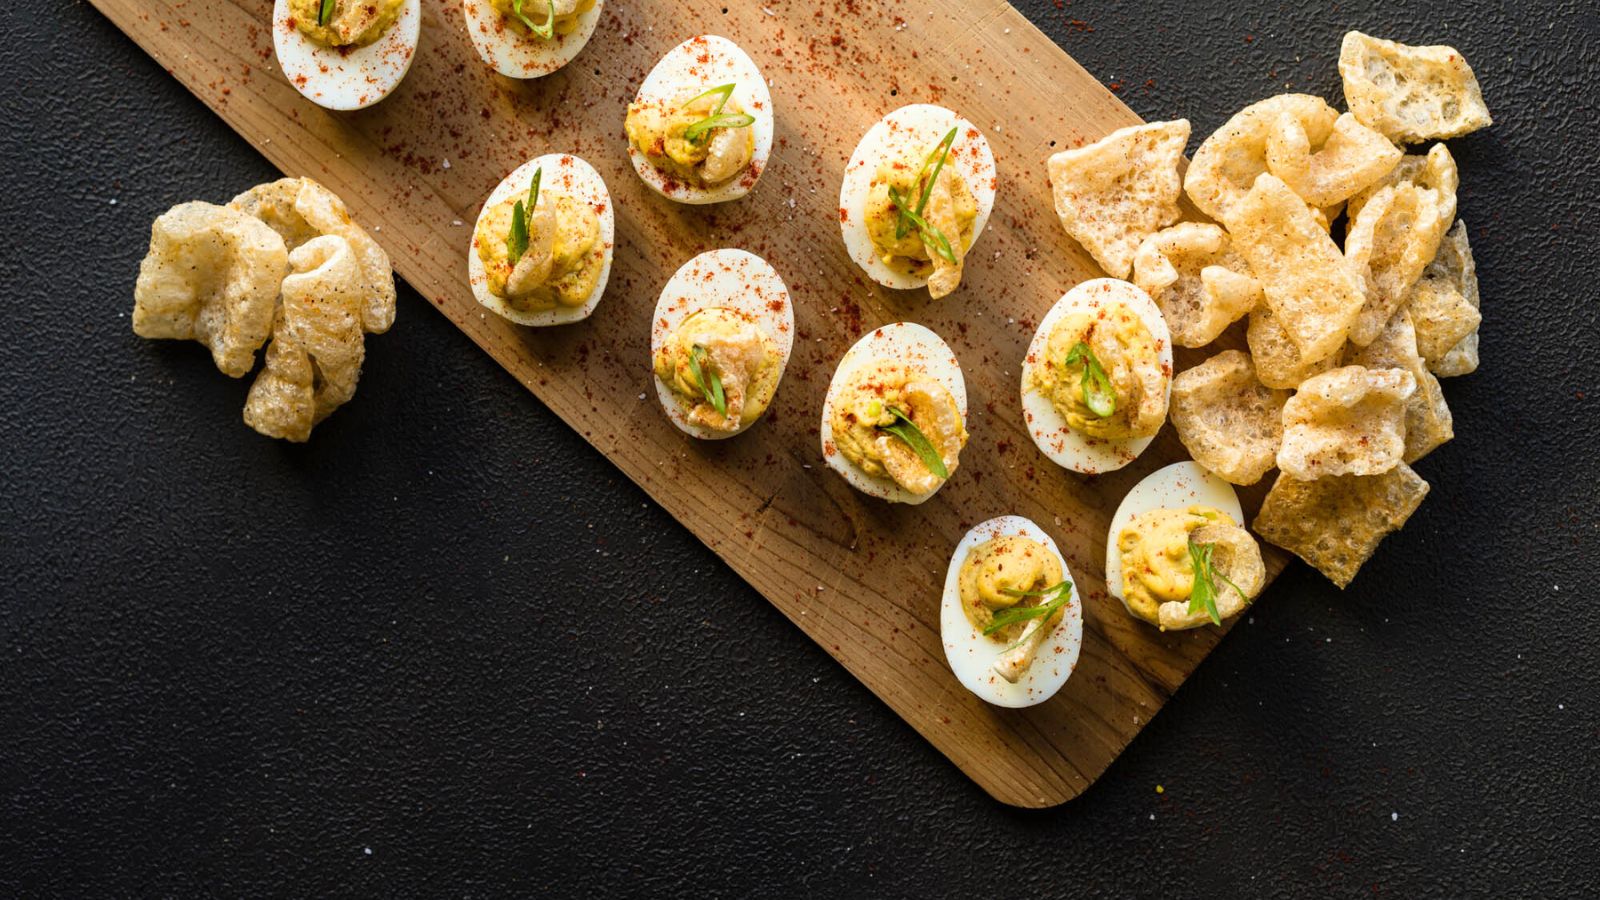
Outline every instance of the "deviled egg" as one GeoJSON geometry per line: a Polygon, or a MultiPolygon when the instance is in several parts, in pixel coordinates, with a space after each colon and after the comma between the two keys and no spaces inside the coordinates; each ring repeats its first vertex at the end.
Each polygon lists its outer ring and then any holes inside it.
{"type": "Polygon", "coordinates": [[[552,74],[575,58],[592,36],[602,12],[603,0],[461,0],[467,32],[480,57],[499,74],[518,79],[533,79],[552,74]]]}
{"type": "Polygon", "coordinates": [[[1210,622],[1219,623],[1243,610],[1265,586],[1265,568],[1256,539],[1243,527],[1243,512],[1233,486],[1191,460],[1157,469],[1137,484],[1122,501],[1111,520],[1107,544],[1106,581],[1109,592],[1122,601],[1129,614],[1165,630],[1196,628],[1210,622]]]}
{"type": "Polygon", "coordinates": [[[1028,431],[1041,451],[1056,464],[1077,472],[1097,474],[1122,468],[1141,455],[1165,422],[1170,399],[1173,365],[1170,334],[1159,309],[1145,291],[1125,281],[1102,278],[1083,282],[1065,294],[1041,321],[1021,367],[1021,400],[1028,431]]]}
{"type": "Polygon", "coordinates": [[[756,422],[769,407],[785,369],[793,344],[794,320],[790,295],[780,275],[760,257],[740,249],[721,249],[703,253],[682,266],[662,290],[652,323],[651,354],[658,398],[671,421],[683,432],[701,439],[720,439],[735,436],[756,422]]]}
{"type": "Polygon", "coordinates": [[[960,451],[966,445],[967,394],[959,362],[950,347],[932,331],[915,323],[903,322],[882,326],[863,337],[842,357],[825,396],[819,433],[825,462],[862,493],[894,502],[920,504],[932,496],[957,469],[960,451]]]}
{"type": "Polygon", "coordinates": [[[867,132],[855,150],[844,173],[839,210],[844,243],[852,260],[878,283],[893,289],[910,290],[927,287],[935,300],[958,288],[968,253],[985,228],[994,206],[998,184],[994,157],[987,141],[975,125],[940,106],[922,104],[903,107],[886,115],[867,132]]]}
{"type": "Polygon", "coordinates": [[[1004,515],[978,525],[966,534],[952,555],[941,602],[941,638],[949,664],[962,685],[987,702],[1004,707],[1025,707],[1041,703],[1055,694],[1073,673],[1082,645],[1083,612],[1070,571],[1053,539],[1029,518],[1004,515]]]}
{"type": "Polygon", "coordinates": [[[275,0],[272,18],[274,47],[280,70],[299,93],[322,107],[337,111],[359,110],[387,98],[408,72],[418,48],[421,18],[421,0],[275,0]]]}
{"type": "Polygon", "coordinates": [[[504,179],[488,197],[477,220],[468,254],[469,283],[479,304],[520,325],[541,326],[566,324],[588,318],[603,295],[612,266],[614,242],[614,213],[607,188],[599,173],[581,158],[566,154],[548,154],[525,163],[504,179]]]}
{"type": "Polygon", "coordinates": [[[713,34],[690,38],[667,53],[649,73],[629,107],[625,124],[629,156],[637,173],[649,187],[669,199],[694,206],[737,200],[754,188],[769,162],[774,132],[774,110],[767,83],[752,59],[735,42],[713,34]]]}

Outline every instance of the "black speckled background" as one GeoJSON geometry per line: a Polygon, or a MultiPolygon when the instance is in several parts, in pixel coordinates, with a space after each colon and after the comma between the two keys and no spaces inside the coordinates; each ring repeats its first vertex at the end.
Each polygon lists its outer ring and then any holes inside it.
{"type": "Polygon", "coordinates": [[[413,293],[403,289],[396,330],[371,340],[359,395],[301,448],[260,439],[238,421],[248,383],[220,377],[199,345],[142,342],[130,333],[131,286],[153,216],[187,198],[223,199],[275,173],[85,2],[0,3],[3,325],[0,329],[0,896],[666,894],[697,896],[1600,896],[1600,607],[1592,588],[1600,551],[1600,255],[1595,250],[1600,17],[1592,3],[1130,3],[1030,0],[1022,8],[1146,118],[1190,116],[1198,141],[1243,104],[1290,87],[1340,99],[1334,58],[1346,28],[1460,47],[1484,83],[1496,127],[1453,143],[1484,291],[1483,370],[1445,383],[1460,437],[1419,464],[1434,493],[1343,595],[1297,563],[1093,789],[1070,805],[1032,814],[997,806],[413,293]]]}

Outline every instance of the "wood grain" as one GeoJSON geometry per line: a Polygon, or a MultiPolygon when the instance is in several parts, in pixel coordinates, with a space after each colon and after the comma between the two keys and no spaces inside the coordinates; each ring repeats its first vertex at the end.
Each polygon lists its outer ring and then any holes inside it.
{"type": "MultiPolygon", "coordinates": [[[[1037,320],[1068,287],[1099,272],[1053,217],[1043,162],[1048,154],[1140,120],[1003,0],[839,0],[835,3],[611,0],[591,45],[565,71],[523,84],[491,74],[470,47],[458,1],[425,0],[422,45],[406,83],[376,108],[353,114],[331,114],[302,99],[276,72],[269,29],[270,1],[92,0],[104,13],[285,173],[315,177],[340,194],[381,242],[406,280],[989,793],[1009,805],[1049,806],[1077,796],[1098,777],[1221,637],[1215,629],[1166,636],[1130,619],[1103,587],[1106,524],[1119,499],[1143,474],[1186,455],[1168,428],[1135,466],[1089,479],[1051,466],[1027,439],[1017,403],[1018,366],[1037,320]],[[913,101],[948,105],[984,128],[999,160],[1000,196],[991,225],[974,250],[964,288],[943,302],[877,289],[849,262],[838,234],[837,199],[842,169],[859,136],[886,111],[913,101]],[[798,319],[796,349],[768,420],[736,440],[693,443],[669,424],[654,399],[648,357],[649,318],[661,285],[689,257],[717,246],[740,246],[766,257],[790,284],[798,319]],[[1085,597],[1085,642],[1076,674],[1052,701],[1022,712],[991,708],[962,689],[946,666],[938,633],[939,593],[951,548],[972,524],[1006,512],[1033,517],[1057,539],[1085,597]],[[943,335],[961,357],[971,397],[970,442],[956,477],[933,501],[916,508],[884,505],[856,493],[824,466],[816,438],[823,393],[837,359],[866,329],[909,318],[943,335]],[[528,158],[553,150],[577,153],[596,165],[609,184],[619,219],[615,268],[606,298],[586,323],[540,332],[511,325],[477,306],[467,288],[465,257],[479,203],[504,175],[528,158]],[[752,55],[770,80],[779,119],[773,159],[756,191],[739,203],[709,209],[676,206],[647,191],[627,164],[622,127],[626,104],[653,63],[680,40],[707,31],[732,37],[752,55]]],[[[1284,558],[1273,550],[1268,573],[1277,575],[1284,558]]]]}

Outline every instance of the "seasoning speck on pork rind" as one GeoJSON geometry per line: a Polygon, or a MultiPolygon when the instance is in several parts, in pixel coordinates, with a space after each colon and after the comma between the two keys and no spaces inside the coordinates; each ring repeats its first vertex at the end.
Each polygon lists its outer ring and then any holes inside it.
{"type": "Polygon", "coordinates": [[[1448,46],[1411,46],[1352,31],[1344,36],[1338,65],[1349,110],[1363,123],[1399,143],[1414,143],[1429,139],[1458,137],[1493,123],[1470,65],[1456,49],[1448,46]]]}
{"type": "Polygon", "coordinates": [[[361,273],[363,282],[362,323],[367,333],[385,333],[392,325],[395,317],[396,291],[390,260],[386,253],[364,229],[353,221],[344,202],[324,186],[310,178],[285,178],[254,187],[234,198],[229,206],[266,223],[282,236],[290,251],[321,235],[334,235],[347,240],[361,273]]]}
{"type": "Polygon", "coordinates": [[[1256,377],[1249,354],[1229,349],[1179,374],[1173,379],[1170,416],[1181,442],[1197,462],[1225,480],[1238,485],[1252,485],[1274,466],[1283,433],[1283,408],[1290,392],[1266,388],[1256,377]]]}
{"type": "Polygon", "coordinates": [[[1240,202],[1232,207],[1225,223],[1239,253],[1249,264],[1252,274],[1261,284],[1267,305],[1305,359],[1319,360],[1335,354],[1343,345],[1349,331],[1367,298],[1361,273],[1350,264],[1328,233],[1319,225],[1310,208],[1277,177],[1264,173],[1240,202]]]}
{"type": "Polygon", "coordinates": [[[1401,463],[1405,448],[1405,405],[1417,388],[1415,376],[1401,369],[1368,369],[1362,366],[1344,366],[1306,380],[1283,408],[1283,439],[1276,459],[1279,469],[1296,478],[1313,479],[1337,475],[1376,475],[1401,463]]]}
{"type": "Polygon", "coordinates": [[[1422,188],[1411,182],[1383,188],[1366,203],[1351,223],[1345,242],[1345,258],[1364,276],[1367,287],[1366,301],[1350,330],[1349,340],[1362,347],[1374,340],[1405,300],[1429,263],[1434,259],[1449,223],[1444,216],[1438,192],[1422,188]]]}
{"type": "Polygon", "coordinates": [[[132,326],[135,333],[144,338],[196,340],[208,347],[219,370],[233,378],[242,377],[255,365],[255,352],[270,334],[279,288],[288,265],[285,244],[278,234],[258,220],[228,208],[202,202],[188,202],[174,207],[154,221],[148,253],[142,262],[136,284],[132,326]]]}
{"type": "Polygon", "coordinates": [[[1478,363],[1478,326],[1481,321],[1479,287],[1465,223],[1458,220],[1441,244],[1439,251],[1412,292],[1407,304],[1416,328],[1418,350],[1434,374],[1441,378],[1467,374],[1476,370],[1478,363]]]}
{"type": "Polygon", "coordinates": [[[1332,132],[1340,114],[1319,97],[1303,94],[1284,94],[1262,100],[1238,112],[1200,145],[1185,175],[1184,188],[1198,209],[1217,221],[1227,222],[1232,209],[1249,193],[1260,175],[1268,171],[1267,148],[1269,140],[1279,127],[1280,118],[1286,114],[1300,124],[1312,146],[1321,146],[1332,132]]]}
{"type": "Polygon", "coordinates": [[[1289,389],[1295,388],[1308,378],[1338,366],[1338,353],[1316,360],[1306,361],[1285,330],[1279,325],[1270,308],[1264,302],[1250,313],[1246,336],[1257,378],[1268,388],[1289,389]]]}
{"type": "Polygon", "coordinates": [[[1234,251],[1227,233],[1217,224],[1183,222],[1157,232],[1143,240],[1133,260],[1133,282],[1151,296],[1162,312],[1175,344],[1186,347],[1202,347],[1214,341],[1230,324],[1247,314],[1262,298],[1261,286],[1249,273],[1248,263],[1234,251]]]}
{"type": "Polygon", "coordinates": [[[309,438],[313,427],[354,396],[364,356],[363,314],[368,284],[350,244],[342,237],[327,235],[311,239],[288,255],[292,273],[282,280],[282,301],[276,316],[265,365],[252,384],[243,413],[245,422],[263,435],[301,443],[309,438]]]}
{"type": "Polygon", "coordinates": [[[1282,473],[1266,496],[1252,527],[1263,540],[1296,554],[1342,589],[1348,585],[1385,536],[1400,529],[1415,511],[1429,491],[1429,484],[1403,462],[1386,472],[1375,476],[1337,476],[1304,481],[1282,473]]]}
{"type": "Polygon", "coordinates": [[[1183,119],[1121,128],[1090,145],[1057,153],[1047,161],[1057,213],[1067,233],[1089,251],[1104,271],[1114,278],[1127,278],[1138,245],[1148,236],[1179,219],[1178,201],[1183,189],[1178,169],[1190,132],[1189,121],[1183,119]]]}
{"type": "Polygon", "coordinates": [[[1446,402],[1438,379],[1428,371],[1417,345],[1417,335],[1409,310],[1401,309],[1378,337],[1365,348],[1348,347],[1347,364],[1364,366],[1370,369],[1393,368],[1411,372],[1417,381],[1417,390],[1407,401],[1405,417],[1405,447],[1403,461],[1409,464],[1417,461],[1437,447],[1454,438],[1453,416],[1446,402]]]}
{"type": "Polygon", "coordinates": [[[1388,174],[1405,154],[1381,134],[1361,124],[1348,112],[1338,117],[1330,134],[1320,147],[1314,147],[1304,126],[1294,115],[1282,114],[1269,136],[1267,147],[1268,168],[1312,207],[1326,208],[1341,202],[1388,174]]]}

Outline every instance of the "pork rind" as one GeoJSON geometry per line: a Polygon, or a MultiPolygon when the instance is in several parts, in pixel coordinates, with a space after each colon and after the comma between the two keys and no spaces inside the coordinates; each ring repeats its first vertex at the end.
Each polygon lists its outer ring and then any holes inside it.
{"type": "Polygon", "coordinates": [[[1442,217],[1448,222],[1454,220],[1457,210],[1457,196],[1459,185],[1459,172],[1452,155],[1444,144],[1435,144],[1424,154],[1409,154],[1404,156],[1386,176],[1350,198],[1347,209],[1351,222],[1356,219],[1367,202],[1383,188],[1411,184],[1437,193],[1442,217]]]}
{"type": "Polygon", "coordinates": [[[1405,448],[1405,416],[1407,400],[1416,392],[1416,377],[1402,369],[1370,369],[1360,366],[1344,366],[1306,380],[1283,408],[1283,439],[1276,458],[1279,469],[1295,478],[1314,479],[1338,475],[1377,475],[1401,463],[1405,448]]]}
{"type": "Polygon", "coordinates": [[[1194,156],[1185,176],[1184,188],[1199,209],[1215,220],[1227,223],[1234,207],[1249,193],[1260,175],[1268,171],[1267,146],[1285,114],[1300,124],[1311,146],[1321,146],[1331,133],[1340,114],[1319,97],[1302,94],[1285,94],[1263,100],[1244,108],[1204,141],[1194,156]]]}
{"type": "Polygon", "coordinates": [[[1350,341],[1363,347],[1374,340],[1411,292],[1424,270],[1435,257],[1449,223],[1443,214],[1438,193],[1409,183],[1379,190],[1352,221],[1345,242],[1345,258],[1363,274],[1367,286],[1366,301],[1350,330],[1350,341]]]}
{"type": "Polygon", "coordinates": [[[1249,273],[1248,264],[1233,250],[1226,232],[1215,224],[1185,222],[1169,227],[1143,240],[1133,261],[1133,282],[1156,300],[1176,344],[1187,347],[1202,347],[1214,341],[1231,323],[1243,317],[1262,300],[1260,285],[1249,273]]]}
{"type": "Polygon", "coordinates": [[[231,377],[243,377],[255,364],[255,353],[270,333],[279,287],[287,267],[287,253],[283,239],[260,221],[233,210],[203,202],[189,202],[174,207],[153,223],[148,254],[142,262],[136,284],[132,326],[135,334],[146,338],[195,340],[209,347],[217,368],[231,377]]]}
{"type": "Polygon", "coordinates": [[[1405,449],[1402,459],[1407,464],[1413,463],[1454,437],[1452,414],[1446,402],[1438,379],[1428,371],[1417,346],[1417,334],[1408,311],[1402,308],[1379,336],[1365,348],[1352,347],[1346,363],[1374,369],[1395,368],[1411,372],[1416,379],[1417,390],[1407,401],[1405,415],[1405,449]]]}
{"type": "Polygon", "coordinates": [[[264,435],[300,443],[308,439],[314,426],[354,396],[364,356],[363,320],[370,284],[349,241],[339,236],[325,235],[312,239],[289,254],[291,273],[282,281],[282,297],[264,367],[251,387],[244,410],[244,422],[264,435]]]}
{"type": "Polygon", "coordinates": [[[1181,442],[1198,463],[1229,482],[1245,486],[1256,483],[1274,464],[1283,435],[1283,408],[1290,392],[1266,388],[1256,377],[1249,355],[1236,350],[1227,350],[1173,378],[1170,416],[1181,442]]]}
{"type": "Polygon", "coordinates": [[[1057,213],[1067,233],[1089,251],[1108,276],[1126,279],[1141,241],[1179,218],[1178,202],[1182,189],[1178,168],[1190,133],[1190,123],[1183,119],[1122,128],[1087,146],[1057,153],[1047,162],[1057,213]]]}
{"type": "Polygon", "coordinates": [[[1396,142],[1407,143],[1461,136],[1493,123],[1477,81],[1469,65],[1458,51],[1449,46],[1410,46],[1353,31],[1345,34],[1338,63],[1348,107],[1358,120],[1396,142]]]}
{"type": "Polygon", "coordinates": [[[1308,378],[1338,366],[1338,355],[1332,354],[1320,360],[1306,360],[1283,328],[1278,323],[1270,308],[1263,303],[1250,313],[1247,331],[1247,340],[1257,377],[1265,387],[1282,389],[1295,388],[1308,378]]]}
{"type": "Polygon", "coordinates": [[[1458,221],[1442,242],[1438,253],[1407,301],[1416,328],[1418,349],[1433,373],[1441,378],[1469,374],[1478,366],[1478,326],[1481,321],[1479,287],[1465,223],[1458,221]]]}
{"type": "Polygon", "coordinates": [[[368,333],[383,333],[391,327],[395,318],[396,290],[390,261],[386,253],[368,233],[351,219],[347,208],[341,199],[319,183],[309,178],[287,178],[255,187],[234,198],[230,206],[265,222],[281,235],[291,251],[322,234],[342,237],[349,244],[361,272],[363,285],[362,323],[368,333]]]}
{"type": "Polygon", "coordinates": [[[1245,198],[1230,209],[1231,216],[1225,221],[1235,247],[1250,265],[1251,273],[1262,285],[1267,306],[1306,360],[1320,360],[1338,352],[1367,298],[1360,271],[1350,264],[1327,232],[1319,225],[1310,208],[1277,177],[1263,173],[1245,198]]]}
{"type": "Polygon", "coordinates": [[[1339,476],[1306,481],[1282,473],[1268,493],[1253,524],[1254,531],[1266,541],[1296,554],[1342,589],[1348,585],[1385,536],[1400,529],[1420,505],[1430,489],[1428,483],[1403,462],[1383,474],[1372,476],[1339,476]]]}
{"type": "Polygon", "coordinates": [[[1402,159],[1403,152],[1380,133],[1368,128],[1347,113],[1339,116],[1327,138],[1320,147],[1314,147],[1304,125],[1294,115],[1282,114],[1269,135],[1267,146],[1268,170],[1282,180],[1309,205],[1320,208],[1333,206],[1385,176],[1402,159]]]}
{"type": "MultiPolygon", "coordinates": [[[[1245,529],[1237,525],[1215,524],[1199,527],[1189,534],[1195,544],[1209,544],[1212,548],[1213,591],[1219,618],[1225,621],[1243,611],[1265,586],[1265,568],[1258,543],[1245,529]]],[[[1211,621],[1206,610],[1189,611],[1189,600],[1162,602],[1157,611],[1157,623],[1163,631],[1189,629],[1203,626],[1211,621]]]]}

